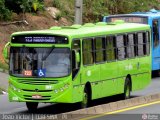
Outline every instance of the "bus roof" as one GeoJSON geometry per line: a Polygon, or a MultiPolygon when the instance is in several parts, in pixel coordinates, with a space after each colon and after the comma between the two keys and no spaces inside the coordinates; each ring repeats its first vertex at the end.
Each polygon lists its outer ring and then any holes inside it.
{"type": "Polygon", "coordinates": [[[140,30],[145,30],[150,28],[149,25],[140,24],[132,23],[125,23],[120,20],[117,20],[116,22],[108,24],[104,22],[100,22],[96,24],[91,23],[87,23],[83,25],[76,25],[61,27],[51,27],[51,28],[46,30],[30,31],[17,32],[12,34],[12,36],[19,35],[29,35],[38,34],[55,35],[65,36],[78,37],[85,37],[98,35],[109,34],[113,34],[125,32],[128,32],[140,30]]]}

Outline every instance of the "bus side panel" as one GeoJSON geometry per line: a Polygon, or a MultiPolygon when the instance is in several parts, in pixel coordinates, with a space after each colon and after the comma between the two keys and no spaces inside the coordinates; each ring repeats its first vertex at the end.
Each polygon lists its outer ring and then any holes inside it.
{"type": "Polygon", "coordinates": [[[104,93],[99,91],[103,91],[102,87],[103,83],[100,77],[100,72],[101,74],[100,67],[101,69],[101,64],[95,64],[96,69],[97,70],[93,73],[97,75],[93,75],[97,78],[96,79],[95,81],[97,82],[93,82],[91,85],[92,85],[92,98],[94,99],[101,98],[104,93]]]}
{"type": "Polygon", "coordinates": [[[118,77],[116,91],[117,94],[123,93],[124,91],[125,80],[128,73],[129,73],[128,66],[128,60],[123,60],[121,61],[122,60],[118,61],[118,75],[117,73],[118,77]]]}
{"type": "Polygon", "coordinates": [[[150,68],[151,68],[150,63],[150,57],[146,56],[146,57],[139,58],[139,73],[142,73],[138,76],[140,76],[139,89],[143,89],[145,87],[150,83],[151,79],[150,68]]]}
{"type": "Polygon", "coordinates": [[[139,89],[139,85],[138,82],[139,84],[139,79],[138,75],[133,75],[131,76],[132,82],[132,91],[138,90],[139,89]]]}
{"type": "Polygon", "coordinates": [[[72,94],[73,98],[71,99],[73,99],[73,103],[82,101],[82,99],[84,87],[81,83],[81,71],[79,71],[79,72],[75,77],[73,81],[73,89],[72,94]]]}
{"type": "Polygon", "coordinates": [[[102,85],[102,88],[99,90],[103,90],[102,94],[103,92],[102,97],[104,97],[114,95],[116,93],[116,89],[117,85],[116,87],[117,83],[116,85],[117,77],[117,72],[118,66],[117,64],[119,63],[115,62],[109,62],[101,65],[101,70],[100,74],[101,80],[102,80],[104,81],[102,85]]]}
{"type": "Polygon", "coordinates": [[[132,59],[132,58],[129,60],[128,69],[130,69],[130,73],[132,85],[132,90],[135,90],[139,88],[139,81],[140,79],[138,75],[139,71],[138,70],[138,66],[139,62],[138,64],[138,58],[132,59]]]}
{"type": "Polygon", "coordinates": [[[137,67],[138,74],[134,75],[133,78],[134,78],[132,82],[132,88],[133,92],[135,90],[139,90],[144,88],[150,83],[151,79],[151,70],[150,57],[146,56],[147,57],[142,57],[138,58],[138,62],[137,67]],[[135,80],[137,80],[137,84],[135,84],[135,80]]]}
{"type": "Polygon", "coordinates": [[[119,66],[118,71],[119,75],[119,79],[117,85],[118,83],[117,88],[117,93],[119,94],[124,92],[125,82],[125,81],[128,75],[129,76],[130,76],[132,84],[132,87],[134,90],[139,89],[139,82],[140,78],[138,77],[138,73],[139,71],[137,70],[138,58],[133,59],[131,58],[126,60],[120,61],[118,63],[118,68],[119,66]]]}

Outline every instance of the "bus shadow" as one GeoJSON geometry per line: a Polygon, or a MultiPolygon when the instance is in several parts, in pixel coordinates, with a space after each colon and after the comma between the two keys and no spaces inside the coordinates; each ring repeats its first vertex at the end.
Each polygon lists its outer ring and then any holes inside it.
{"type": "MultiPolygon", "coordinates": [[[[116,102],[122,100],[124,100],[122,96],[123,95],[114,95],[114,96],[102,98],[101,99],[93,100],[91,104],[91,108],[93,106],[105,104],[112,102],[116,102]]],[[[131,96],[131,98],[134,98],[139,96],[131,96]]]]}
{"type": "MultiPolygon", "coordinates": [[[[38,108],[37,112],[33,113],[29,113],[28,111],[23,111],[19,113],[21,114],[58,114],[68,112],[74,111],[80,109],[80,103],[70,104],[64,104],[60,103],[62,104],[53,104],[49,105],[39,108],[38,108]]],[[[114,95],[114,96],[102,98],[95,100],[92,101],[90,107],[96,106],[99,105],[106,104],[111,102],[115,102],[118,101],[123,100],[121,95],[114,95]]],[[[136,96],[131,96],[131,98],[138,97],[136,96]]]]}

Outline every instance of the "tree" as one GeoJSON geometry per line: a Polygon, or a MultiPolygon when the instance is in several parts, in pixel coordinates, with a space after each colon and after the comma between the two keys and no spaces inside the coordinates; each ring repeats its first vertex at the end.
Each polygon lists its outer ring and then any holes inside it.
{"type": "Polygon", "coordinates": [[[11,12],[7,7],[6,9],[5,2],[4,0],[0,0],[0,20],[10,20],[11,18],[11,12]]]}

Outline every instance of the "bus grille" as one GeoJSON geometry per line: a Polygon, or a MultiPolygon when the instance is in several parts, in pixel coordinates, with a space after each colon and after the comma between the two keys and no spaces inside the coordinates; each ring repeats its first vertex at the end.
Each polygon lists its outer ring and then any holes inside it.
{"type": "Polygon", "coordinates": [[[18,82],[21,83],[26,84],[39,85],[44,85],[55,84],[59,82],[56,80],[46,80],[32,79],[24,79],[26,80],[22,79],[18,79],[18,82]]]}
{"type": "Polygon", "coordinates": [[[43,97],[39,99],[33,98],[31,97],[33,96],[28,95],[24,95],[25,99],[28,100],[50,100],[51,96],[41,96],[43,97]]]}
{"type": "Polygon", "coordinates": [[[22,89],[23,91],[30,92],[52,92],[54,90],[41,90],[35,91],[37,90],[32,90],[22,89]]]}

